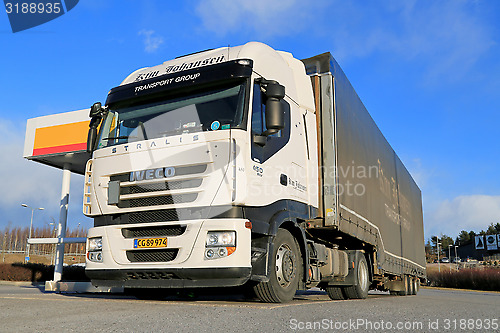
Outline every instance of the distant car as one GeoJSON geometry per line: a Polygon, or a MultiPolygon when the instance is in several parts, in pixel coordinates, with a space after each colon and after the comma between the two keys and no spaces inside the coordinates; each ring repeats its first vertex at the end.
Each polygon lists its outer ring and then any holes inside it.
{"type": "Polygon", "coordinates": [[[86,267],[86,263],[75,263],[77,264],[72,264],[71,267],[86,267]]]}
{"type": "Polygon", "coordinates": [[[453,259],[453,263],[460,263],[461,261],[462,260],[458,257],[456,257],[453,259]]]}
{"type": "Polygon", "coordinates": [[[446,257],[444,257],[441,259],[441,263],[449,263],[450,262],[448,258],[446,257]]]}

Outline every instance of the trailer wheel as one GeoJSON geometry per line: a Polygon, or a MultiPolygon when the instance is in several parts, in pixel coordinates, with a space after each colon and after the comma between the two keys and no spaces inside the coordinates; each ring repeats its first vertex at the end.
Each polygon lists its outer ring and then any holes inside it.
{"type": "Polygon", "coordinates": [[[330,299],[335,300],[345,300],[346,298],[343,292],[342,287],[328,286],[325,289],[330,299]]]}
{"type": "Polygon", "coordinates": [[[413,278],[412,276],[408,276],[408,295],[414,295],[414,289],[413,278]]]}
{"type": "Polygon", "coordinates": [[[287,302],[292,300],[297,290],[302,266],[301,254],[297,243],[293,236],[286,229],[279,229],[275,238],[273,252],[270,259],[272,260],[271,268],[273,266],[268,282],[259,282],[254,288],[255,293],[262,302],[275,303],[287,302]]]}
{"type": "Polygon", "coordinates": [[[360,260],[358,261],[357,268],[357,284],[353,286],[345,287],[344,291],[346,296],[351,299],[362,299],[366,298],[368,293],[369,287],[369,277],[368,266],[365,257],[361,256],[360,260]]]}
{"type": "Polygon", "coordinates": [[[406,275],[404,275],[403,278],[403,282],[404,290],[400,291],[398,291],[398,295],[401,296],[405,296],[410,294],[410,286],[409,277],[406,275]]]}
{"type": "Polygon", "coordinates": [[[410,294],[415,295],[416,295],[418,291],[419,287],[418,289],[418,278],[414,277],[411,279],[412,291],[411,289],[412,293],[410,294]]]}

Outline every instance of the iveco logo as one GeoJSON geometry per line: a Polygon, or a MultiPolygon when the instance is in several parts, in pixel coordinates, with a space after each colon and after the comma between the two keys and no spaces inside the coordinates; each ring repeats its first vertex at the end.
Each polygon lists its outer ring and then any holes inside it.
{"type": "Polygon", "coordinates": [[[175,174],[175,168],[173,167],[168,167],[164,168],[160,168],[137,171],[134,171],[130,173],[130,181],[136,181],[149,180],[163,178],[169,178],[174,176],[175,174]]]}

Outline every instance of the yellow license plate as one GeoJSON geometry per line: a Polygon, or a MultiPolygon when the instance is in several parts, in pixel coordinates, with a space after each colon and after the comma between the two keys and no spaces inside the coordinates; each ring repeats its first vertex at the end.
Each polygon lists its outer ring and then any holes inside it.
{"type": "Polygon", "coordinates": [[[134,239],[134,248],[153,248],[166,247],[167,245],[167,238],[148,238],[146,239],[134,239]]]}

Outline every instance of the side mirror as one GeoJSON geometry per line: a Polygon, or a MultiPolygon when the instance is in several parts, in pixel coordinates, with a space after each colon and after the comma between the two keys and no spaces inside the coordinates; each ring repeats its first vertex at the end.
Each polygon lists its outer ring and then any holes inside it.
{"type": "Polygon", "coordinates": [[[90,114],[91,120],[89,125],[89,129],[87,141],[87,152],[92,153],[94,149],[97,138],[97,129],[106,111],[102,106],[100,102],[95,102],[90,109],[90,114]]]}
{"type": "Polygon", "coordinates": [[[97,116],[101,115],[102,110],[102,106],[100,102],[96,102],[91,106],[90,111],[89,117],[92,118],[93,118],[97,116]]]}
{"type": "Polygon", "coordinates": [[[285,95],[285,87],[281,85],[275,81],[269,81],[266,88],[266,95],[267,99],[266,104],[266,112],[265,117],[266,122],[267,134],[273,134],[284,128],[284,111],[283,106],[281,102],[285,95]]]}
{"type": "Polygon", "coordinates": [[[89,129],[87,141],[87,151],[88,153],[92,153],[94,149],[97,138],[97,128],[91,127],[89,129]]]}

